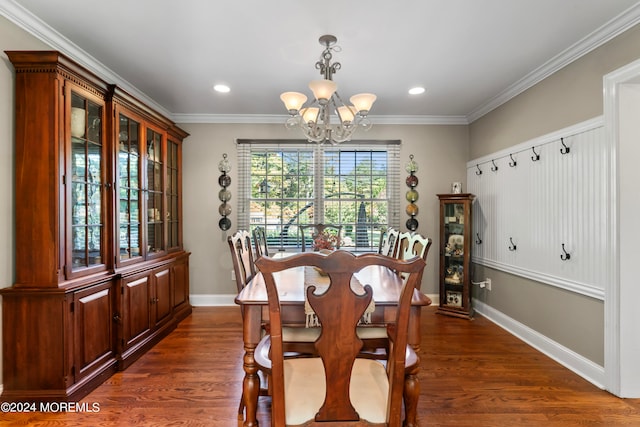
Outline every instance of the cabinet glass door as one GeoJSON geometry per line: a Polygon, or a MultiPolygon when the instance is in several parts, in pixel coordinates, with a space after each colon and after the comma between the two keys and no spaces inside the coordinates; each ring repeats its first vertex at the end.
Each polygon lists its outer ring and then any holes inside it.
{"type": "Polygon", "coordinates": [[[465,211],[463,203],[445,203],[443,207],[444,245],[444,274],[445,304],[454,307],[464,307],[464,278],[467,273],[465,270],[464,253],[468,249],[464,247],[465,238],[464,234],[465,230],[465,211]]]}
{"type": "Polygon", "coordinates": [[[71,145],[71,221],[72,271],[97,265],[104,263],[104,243],[103,192],[104,163],[103,148],[102,121],[104,107],[84,97],[78,93],[71,91],[70,127],[71,145]]]}
{"type": "Polygon", "coordinates": [[[179,227],[178,206],[179,200],[178,191],[178,144],[172,141],[168,141],[167,150],[167,211],[166,219],[168,224],[168,249],[180,247],[179,236],[179,227]]]}
{"type": "Polygon", "coordinates": [[[147,193],[147,249],[149,254],[164,251],[164,220],[165,216],[163,206],[164,190],[162,144],[162,135],[154,130],[148,128],[146,132],[147,154],[147,193]]]}
{"type": "Polygon", "coordinates": [[[140,171],[141,167],[140,144],[140,123],[120,113],[118,124],[118,163],[117,167],[118,187],[118,202],[119,246],[118,257],[121,261],[141,256],[141,193],[140,171]]]}

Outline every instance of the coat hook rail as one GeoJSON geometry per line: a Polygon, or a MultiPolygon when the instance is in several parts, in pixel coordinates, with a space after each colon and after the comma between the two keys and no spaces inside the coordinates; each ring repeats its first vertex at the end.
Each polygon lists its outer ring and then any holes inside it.
{"type": "Polygon", "coordinates": [[[511,251],[514,251],[518,248],[517,247],[514,243],[511,237],[510,238],[510,242],[511,244],[508,249],[511,251]]]}
{"type": "Polygon", "coordinates": [[[509,166],[511,167],[515,167],[517,165],[517,161],[514,159],[512,154],[509,154],[510,158],[511,158],[511,162],[509,162],[509,166]]]}
{"type": "Polygon", "coordinates": [[[560,255],[560,258],[564,261],[569,260],[571,257],[571,255],[565,251],[565,245],[566,244],[562,243],[562,250],[564,253],[560,255]]]}
{"type": "Polygon", "coordinates": [[[569,147],[564,143],[564,139],[562,137],[561,139],[561,143],[563,147],[563,148],[560,149],[560,152],[563,154],[568,154],[570,151],[570,147],[569,147]]]}
{"type": "Polygon", "coordinates": [[[476,233],[477,238],[476,243],[477,244],[482,244],[482,241],[480,237],[479,238],[479,233],[476,233]]]}
{"type": "Polygon", "coordinates": [[[492,161],[493,167],[492,165],[491,170],[495,172],[496,171],[498,170],[498,166],[496,165],[495,160],[492,159],[492,161]]]}
{"type": "Polygon", "coordinates": [[[534,154],[535,155],[531,157],[532,161],[536,161],[540,160],[540,155],[535,151],[535,147],[532,147],[532,150],[534,154]]]}
{"type": "Polygon", "coordinates": [[[476,174],[476,175],[480,175],[482,174],[482,170],[480,169],[478,164],[476,164],[477,169],[476,174]]]}

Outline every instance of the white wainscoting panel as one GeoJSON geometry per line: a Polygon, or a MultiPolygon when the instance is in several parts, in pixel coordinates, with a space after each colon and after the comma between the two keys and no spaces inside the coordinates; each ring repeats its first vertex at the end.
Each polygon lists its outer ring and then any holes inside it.
{"type": "Polygon", "coordinates": [[[472,253],[473,262],[543,282],[603,300],[608,270],[602,266],[608,264],[612,252],[607,234],[610,211],[607,203],[612,177],[610,158],[613,152],[604,138],[603,119],[599,117],[514,146],[502,151],[468,162],[467,167],[467,190],[476,195],[473,211],[473,224],[474,242],[472,253]]]}

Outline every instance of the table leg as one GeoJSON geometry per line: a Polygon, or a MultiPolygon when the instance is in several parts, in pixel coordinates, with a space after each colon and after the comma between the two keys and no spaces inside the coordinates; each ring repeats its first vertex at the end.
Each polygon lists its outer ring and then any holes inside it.
{"type": "Polygon", "coordinates": [[[254,351],[261,337],[262,327],[262,311],[260,306],[256,305],[242,306],[244,312],[243,321],[243,337],[245,353],[243,359],[243,368],[245,372],[245,376],[243,380],[243,388],[242,397],[245,409],[244,427],[258,427],[257,414],[258,399],[260,392],[260,379],[254,357],[254,351]]]}
{"type": "Polygon", "coordinates": [[[243,367],[245,371],[245,376],[243,382],[243,387],[242,398],[244,402],[245,412],[244,427],[258,427],[258,422],[256,418],[259,392],[260,392],[260,379],[257,373],[258,370],[254,358],[254,354],[255,346],[245,346],[245,351],[243,367]]]}

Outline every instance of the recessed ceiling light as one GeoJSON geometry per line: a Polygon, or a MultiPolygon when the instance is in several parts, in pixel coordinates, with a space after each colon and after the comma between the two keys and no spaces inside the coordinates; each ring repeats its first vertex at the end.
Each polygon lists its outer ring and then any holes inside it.
{"type": "Polygon", "coordinates": [[[230,92],[230,88],[228,86],[221,84],[217,84],[214,86],[214,90],[220,93],[226,93],[230,92]]]}
{"type": "Polygon", "coordinates": [[[409,90],[409,94],[414,95],[416,95],[421,94],[425,92],[425,88],[421,87],[414,87],[409,90]]]}

